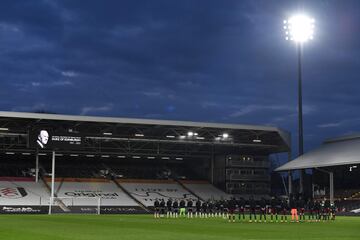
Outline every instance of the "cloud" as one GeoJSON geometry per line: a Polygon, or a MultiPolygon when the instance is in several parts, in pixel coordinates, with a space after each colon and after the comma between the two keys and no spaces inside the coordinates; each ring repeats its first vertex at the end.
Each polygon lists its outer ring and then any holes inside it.
{"type": "Polygon", "coordinates": [[[240,110],[238,110],[230,114],[229,116],[234,118],[237,117],[243,116],[256,112],[267,110],[278,110],[293,111],[293,107],[285,105],[261,105],[251,104],[253,105],[249,105],[241,107],[240,110]]]}
{"type": "Polygon", "coordinates": [[[102,106],[98,107],[92,106],[88,106],[82,107],[80,114],[81,115],[87,115],[88,113],[92,113],[107,112],[111,111],[113,108],[113,104],[109,103],[111,104],[109,104],[102,106]]]}
{"type": "Polygon", "coordinates": [[[61,75],[65,77],[75,77],[79,75],[75,72],[73,71],[61,71],[61,75]]]}

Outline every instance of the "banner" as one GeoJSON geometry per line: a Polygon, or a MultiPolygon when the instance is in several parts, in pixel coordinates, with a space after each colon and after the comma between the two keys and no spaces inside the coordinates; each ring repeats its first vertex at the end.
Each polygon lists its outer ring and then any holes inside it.
{"type": "Polygon", "coordinates": [[[36,148],[40,150],[43,149],[60,149],[64,150],[71,149],[77,149],[82,147],[83,138],[80,134],[64,132],[60,132],[54,131],[49,128],[40,128],[31,132],[29,138],[29,148],[36,148]]]}

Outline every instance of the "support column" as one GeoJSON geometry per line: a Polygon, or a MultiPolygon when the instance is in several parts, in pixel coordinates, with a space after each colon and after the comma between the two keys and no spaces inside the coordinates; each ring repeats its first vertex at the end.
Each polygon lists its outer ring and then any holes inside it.
{"type": "Polygon", "coordinates": [[[210,172],[211,176],[211,184],[214,184],[214,145],[212,149],[211,164],[210,168],[211,174],[210,172]]]}
{"type": "Polygon", "coordinates": [[[330,203],[334,203],[334,185],[333,172],[329,172],[329,179],[330,185],[329,183],[330,191],[330,203]]]}
{"type": "MultiPolygon", "coordinates": [[[[292,192],[293,188],[292,190],[292,174],[290,170],[288,172],[288,191],[289,197],[291,193],[292,195],[293,190],[292,192]]],[[[288,162],[291,161],[291,152],[288,152],[288,162]]]]}
{"type": "Polygon", "coordinates": [[[39,158],[38,149],[35,154],[36,160],[35,176],[35,182],[37,183],[39,180],[39,158]]]}
{"type": "Polygon", "coordinates": [[[54,187],[55,179],[55,151],[53,151],[52,154],[52,173],[51,190],[51,195],[49,209],[49,214],[51,214],[51,209],[54,202],[54,191],[55,185],[54,187]]]}

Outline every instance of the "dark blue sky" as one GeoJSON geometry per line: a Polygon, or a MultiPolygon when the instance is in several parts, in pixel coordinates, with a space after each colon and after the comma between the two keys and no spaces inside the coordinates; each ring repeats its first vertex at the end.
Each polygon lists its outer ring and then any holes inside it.
{"type": "Polygon", "coordinates": [[[315,39],[305,45],[303,76],[305,149],[310,149],[319,145],[324,138],[358,132],[360,127],[359,95],[360,51],[360,1],[351,0],[286,1],[282,0],[216,1],[205,0],[123,1],[76,0],[58,1],[0,0],[0,110],[33,112],[42,110],[64,114],[151,118],[181,120],[273,125],[291,131],[296,145],[297,117],[297,78],[296,51],[293,43],[285,41],[282,26],[284,19],[301,10],[316,18],[315,39]]]}

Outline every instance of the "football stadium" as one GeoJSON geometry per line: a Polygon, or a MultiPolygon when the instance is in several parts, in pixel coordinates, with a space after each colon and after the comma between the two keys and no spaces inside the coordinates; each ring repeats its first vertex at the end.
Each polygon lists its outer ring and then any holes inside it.
{"type": "Polygon", "coordinates": [[[346,189],[348,181],[357,181],[359,176],[357,152],[359,140],[357,136],[338,138],[326,141],[323,146],[275,169],[271,169],[270,160],[275,155],[291,152],[289,132],[274,127],[230,124],[80,116],[34,113],[0,112],[1,166],[0,197],[2,238],[7,239],[131,239],[137,238],[152,239],[181,239],[185,238],[212,239],[297,239],[301,238],[358,239],[360,218],[356,217],[360,209],[359,188],[346,189]],[[278,171],[285,171],[286,175],[300,169],[314,169],[312,186],[317,186],[310,195],[299,195],[296,190],[300,183],[284,176],[282,180],[282,193],[274,193],[271,176],[278,171]]]}

